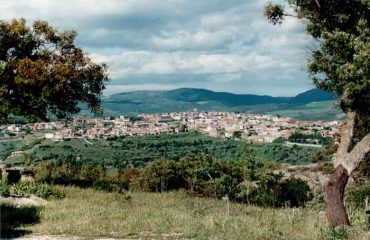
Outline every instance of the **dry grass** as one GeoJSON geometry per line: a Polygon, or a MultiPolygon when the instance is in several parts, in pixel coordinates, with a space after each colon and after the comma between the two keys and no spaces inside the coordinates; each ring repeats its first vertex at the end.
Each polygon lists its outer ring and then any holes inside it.
{"type": "MultiPolygon", "coordinates": [[[[221,200],[189,197],[179,192],[157,194],[153,193],[133,193],[130,200],[126,195],[99,192],[89,189],[82,189],[71,187],[63,188],[66,194],[66,198],[62,200],[52,200],[41,212],[41,223],[25,228],[39,234],[77,236],[89,238],[96,237],[156,239],[259,239],[334,239],[334,236],[346,238],[345,234],[332,231],[327,226],[324,213],[316,208],[296,209],[277,209],[261,208],[239,204],[230,204],[230,216],[227,216],[226,203],[221,200]]],[[[364,215],[357,211],[350,211],[355,227],[348,230],[348,239],[370,239],[370,233],[365,231],[366,225],[366,220],[364,215]]]]}

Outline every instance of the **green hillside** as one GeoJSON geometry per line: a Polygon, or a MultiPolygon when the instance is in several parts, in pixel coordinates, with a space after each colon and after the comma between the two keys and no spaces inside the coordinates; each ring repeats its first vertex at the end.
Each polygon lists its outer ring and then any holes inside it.
{"type": "MultiPolygon", "coordinates": [[[[235,94],[224,92],[214,92],[209,90],[201,89],[182,88],[168,91],[141,91],[127,92],[111,95],[102,99],[102,105],[106,115],[136,115],[146,113],[181,112],[196,109],[206,111],[234,111],[247,112],[261,114],[278,114],[282,116],[291,117],[301,120],[311,119],[330,120],[341,118],[340,109],[332,107],[336,98],[333,94],[325,92],[319,89],[314,89],[291,98],[287,97],[280,97],[262,96],[247,94],[235,94]]],[[[89,114],[86,110],[81,114],[89,114]]]]}

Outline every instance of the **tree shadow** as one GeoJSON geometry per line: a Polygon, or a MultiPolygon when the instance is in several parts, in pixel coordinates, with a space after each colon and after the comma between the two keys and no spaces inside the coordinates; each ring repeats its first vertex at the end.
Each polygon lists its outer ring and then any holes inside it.
{"type": "Polygon", "coordinates": [[[12,204],[4,203],[0,203],[0,239],[9,238],[13,238],[23,236],[32,232],[28,230],[22,230],[16,229],[19,227],[30,224],[35,224],[40,222],[40,214],[41,208],[34,206],[25,206],[17,207],[12,204]]]}

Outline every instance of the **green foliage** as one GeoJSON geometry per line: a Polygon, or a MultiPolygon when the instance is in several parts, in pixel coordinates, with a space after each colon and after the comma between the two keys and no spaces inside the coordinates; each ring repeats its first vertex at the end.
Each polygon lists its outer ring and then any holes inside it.
{"type": "Polygon", "coordinates": [[[167,191],[179,188],[181,183],[177,173],[176,164],[174,161],[164,160],[159,160],[149,163],[140,173],[140,178],[138,178],[140,189],[147,191],[153,191],[158,192],[167,191]]]}
{"type": "Polygon", "coordinates": [[[247,174],[247,178],[245,175],[244,177],[251,181],[255,181],[258,179],[257,175],[258,173],[264,165],[264,163],[260,160],[259,160],[252,155],[253,153],[251,144],[241,144],[239,147],[241,154],[243,166],[243,170],[244,174],[247,174]]]}
{"type": "Polygon", "coordinates": [[[111,181],[105,180],[96,180],[95,182],[94,180],[92,187],[96,190],[100,190],[108,192],[112,192],[114,190],[114,186],[111,181]]]}
{"type": "Polygon", "coordinates": [[[58,162],[54,163],[37,165],[33,170],[37,182],[40,183],[56,184],[61,185],[73,185],[81,187],[91,187],[97,190],[100,190],[108,192],[118,192],[120,193],[124,190],[128,189],[129,184],[138,173],[131,168],[124,172],[120,171],[115,176],[107,176],[107,171],[104,167],[91,165],[86,165],[73,161],[66,163],[58,162]]]}
{"type": "Polygon", "coordinates": [[[9,22],[2,20],[0,24],[0,96],[1,100],[0,107],[0,122],[9,122],[11,115],[25,116],[29,120],[33,121],[39,118],[46,120],[49,112],[60,118],[69,117],[80,110],[77,105],[80,102],[84,102],[97,114],[100,110],[100,96],[108,79],[107,69],[105,65],[96,64],[84,53],[82,49],[75,46],[75,39],[77,35],[75,31],[59,32],[45,21],[35,21],[31,27],[27,26],[25,19],[15,19],[9,22]]]}
{"type": "Polygon", "coordinates": [[[368,185],[364,185],[366,186],[363,186],[352,188],[347,191],[346,202],[351,205],[358,208],[364,208],[365,206],[365,201],[367,197],[370,201],[370,186],[368,185]]]}
{"type": "MultiPolygon", "coordinates": [[[[118,138],[113,141],[109,141],[101,139],[93,141],[94,145],[87,144],[81,139],[73,139],[68,142],[53,142],[46,139],[38,145],[33,147],[33,154],[30,155],[31,163],[37,163],[58,160],[64,162],[68,159],[73,159],[80,158],[79,162],[89,165],[103,165],[106,167],[112,167],[120,169],[124,169],[130,166],[137,167],[142,167],[147,163],[161,158],[179,161],[184,156],[194,154],[208,154],[219,159],[226,160],[237,160],[241,158],[242,154],[239,146],[242,142],[238,141],[210,137],[197,133],[181,133],[179,134],[173,134],[151,135],[139,137],[130,137],[118,138]],[[65,146],[69,146],[67,151],[65,146]],[[44,148],[45,144],[49,147],[44,148]]],[[[300,164],[310,163],[310,156],[318,150],[317,148],[303,147],[299,146],[291,151],[291,147],[285,146],[281,143],[272,143],[270,144],[254,144],[250,146],[252,155],[261,162],[269,161],[281,163],[300,164]]]]}
{"type": "Polygon", "coordinates": [[[11,186],[11,187],[10,191],[12,195],[27,197],[31,195],[33,195],[46,199],[53,197],[57,198],[61,198],[65,196],[64,195],[63,193],[53,188],[46,184],[42,184],[34,182],[30,182],[24,181],[26,182],[19,182],[11,186]]]}
{"type": "Polygon", "coordinates": [[[279,207],[283,206],[283,203],[279,201],[279,197],[281,192],[281,188],[279,184],[279,180],[283,177],[279,174],[275,174],[268,172],[261,172],[258,183],[257,184],[258,187],[253,189],[248,198],[249,198],[249,202],[256,205],[266,207],[270,206],[271,207],[279,207]]]}
{"type": "Polygon", "coordinates": [[[69,162],[65,163],[61,162],[54,162],[50,164],[41,164],[36,166],[33,170],[35,174],[36,181],[41,182],[45,182],[55,184],[64,184],[62,185],[74,184],[83,186],[85,185],[90,185],[96,180],[103,179],[106,175],[106,169],[99,166],[87,165],[83,165],[76,162],[69,162]]]}
{"type": "MultiPolygon", "coordinates": [[[[307,33],[319,41],[318,48],[313,50],[308,65],[308,71],[316,86],[324,90],[336,93],[340,98],[340,107],[345,112],[352,112],[356,113],[355,138],[361,140],[370,130],[370,123],[369,119],[370,107],[370,82],[369,78],[370,48],[370,2],[366,0],[340,1],[327,0],[315,1],[287,0],[288,4],[294,9],[297,17],[301,19],[305,20],[307,33]]],[[[266,7],[267,17],[270,21],[274,22],[276,18],[281,21],[287,13],[281,13],[283,9],[277,4],[273,4],[269,3],[266,7]]]]}
{"type": "Polygon", "coordinates": [[[272,2],[268,2],[265,7],[264,11],[264,15],[268,17],[268,19],[271,23],[275,25],[277,24],[281,24],[285,15],[284,12],[284,8],[282,5],[278,4],[273,4],[272,2]]]}
{"type": "Polygon", "coordinates": [[[337,151],[338,145],[336,144],[333,144],[325,146],[325,148],[318,151],[312,155],[311,154],[310,160],[312,163],[327,162],[332,160],[332,158],[333,154],[337,151]]]}
{"type": "Polygon", "coordinates": [[[325,137],[321,136],[321,134],[320,133],[308,134],[304,134],[300,132],[295,132],[290,136],[288,140],[292,142],[302,143],[317,144],[321,144],[326,145],[331,144],[333,143],[332,139],[325,137]]]}
{"type": "Polygon", "coordinates": [[[132,186],[137,190],[156,192],[184,189],[191,195],[220,198],[227,196],[232,200],[241,202],[245,202],[261,206],[281,207],[287,205],[294,207],[302,206],[311,199],[311,190],[305,181],[293,179],[281,182],[282,175],[273,173],[269,170],[265,168],[263,164],[252,159],[249,155],[245,154],[245,159],[239,162],[223,161],[218,160],[206,155],[192,155],[185,157],[177,162],[169,160],[163,160],[155,161],[149,164],[141,170],[139,175],[133,182],[132,186]]]}
{"type": "Polygon", "coordinates": [[[280,196],[280,202],[288,205],[292,207],[295,207],[304,206],[305,204],[313,199],[313,195],[308,184],[304,181],[305,180],[292,178],[293,179],[288,179],[284,181],[280,184],[281,189],[279,190],[281,191],[280,196]]]}
{"type": "Polygon", "coordinates": [[[224,196],[227,196],[232,199],[236,199],[236,197],[238,193],[237,188],[239,184],[239,179],[227,174],[224,174],[220,177],[215,179],[214,181],[210,182],[215,192],[215,197],[220,198],[224,196]]]}
{"type": "Polygon", "coordinates": [[[10,191],[10,186],[8,182],[8,179],[5,177],[3,177],[0,181],[0,196],[5,196],[9,195],[10,191]]]}
{"type": "Polygon", "coordinates": [[[349,235],[347,229],[342,227],[331,227],[331,228],[326,230],[323,235],[326,239],[335,240],[347,240],[349,239],[349,235]]]}

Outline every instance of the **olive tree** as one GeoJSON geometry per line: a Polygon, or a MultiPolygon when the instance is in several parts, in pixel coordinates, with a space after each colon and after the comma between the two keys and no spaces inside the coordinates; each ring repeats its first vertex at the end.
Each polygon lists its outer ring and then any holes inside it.
{"type": "Polygon", "coordinates": [[[45,21],[35,21],[32,26],[27,26],[25,19],[15,19],[11,21],[0,21],[0,123],[9,122],[11,116],[23,116],[29,120],[34,121],[39,119],[46,120],[51,116],[55,116],[59,118],[66,118],[80,111],[78,103],[86,103],[94,113],[100,113],[100,96],[108,79],[107,67],[103,64],[99,65],[93,62],[82,49],[75,45],[76,32],[72,31],[59,32],[45,21]]]}
{"type": "Polygon", "coordinates": [[[288,16],[294,16],[301,20],[306,26],[307,33],[313,37],[318,43],[318,47],[312,51],[308,64],[308,72],[316,86],[330,92],[335,92],[340,98],[340,106],[346,115],[346,122],[341,128],[341,137],[339,146],[334,158],[334,172],[326,183],[324,197],[329,222],[333,225],[349,225],[350,223],[343,201],[345,188],[349,178],[369,154],[370,150],[370,21],[370,0],[286,0],[290,10],[284,9],[284,5],[268,3],[265,8],[265,15],[272,24],[280,24],[288,16]]]}

